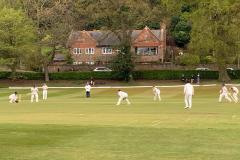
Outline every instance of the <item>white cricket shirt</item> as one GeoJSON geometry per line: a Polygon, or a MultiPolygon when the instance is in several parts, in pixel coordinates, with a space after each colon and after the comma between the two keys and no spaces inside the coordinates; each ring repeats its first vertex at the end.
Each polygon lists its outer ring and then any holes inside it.
{"type": "Polygon", "coordinates": [[[85,88],[85,89],[88,93],[89,91],[90,93],[91,87],[90,85],[86,85],[85,88]]]}
{"type": "Polygon", "coordinates": [[[36,87],[34,88],[33,86],[31,89],[31,94],[38,94],[38,88],[36,87]]]}
{"type": "Polygon", "coordinates": [[[128,97],[128,94],[127,93],[122,91],[118,91],[118,93],[119,97],[124,98],[128,97]]]}
{"type": "Polygon", "coordinates": [[[194,94],[194,90],[193,86],[189,83],[188,83],[184,85],[184,94],[189,95],[193,95],[194,94]]]}

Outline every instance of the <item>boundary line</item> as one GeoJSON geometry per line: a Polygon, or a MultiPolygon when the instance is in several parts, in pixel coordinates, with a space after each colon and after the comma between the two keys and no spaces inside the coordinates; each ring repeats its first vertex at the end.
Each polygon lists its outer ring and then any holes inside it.
{"type": "MultiPolygon", "coordinates": [[[[118,88],[116,89],[121,88],[126,88],[124,89],[131,88],[152,88],[152,86],[105,86],[101,87],[92,87],[92,89],[105,89],[118,88]]],[[[50,89],[83,89],[86,87],[47,87],[50,89]]],[[[164,88],[175,88],[184,87],[184,85],[170,85],[168,86],[157,86],[155,87],[164,88]]],[[[207,85],[192,85],[195,87],[210,87],[217,86],[217,84],[211,84],[207,85]]],[[[9,87],[9,89],[29,89],[32,87],[9,87]]],[[[37,87],[40,88],[42,87],[37,87]]]]}

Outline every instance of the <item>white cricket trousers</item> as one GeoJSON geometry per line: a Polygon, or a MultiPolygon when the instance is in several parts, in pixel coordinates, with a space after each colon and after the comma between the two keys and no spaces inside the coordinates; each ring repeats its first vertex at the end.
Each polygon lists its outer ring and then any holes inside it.
{"type": "Polygon", "coordinates": [[[118,101],[116,105],[120,105],[123,100],[127,100],[126,101],[129,106],[131,104],[129,100],[128,101],[128,97],[119,97],[118,101]]]}
{"type": "Polygon", "coordinates": [[[16,101],[16,99],[11,98],[9,102],[11,103],[15,103],[16,101]]]}
{"type": "Polygon", "coordinates": [[[155,102],[158,98],[159,101],[161,101],[161,97],[160,94],[154,94],[154,100],[155,102]]]}
{"type": "Polygon", "coordinates": [[[229,98],[228,94],[220,94],[219,98],[219,102],[222,102],[222,98],[224,98],[230,102],[232,102],[231,98],[229,98]]]}
{"type": "Polygon", "coordinates": [[[239,100],[238,95],[237,93],[233,93],[233,99],[235,103],[238,103],[239,100]]]}
{"type": "Polygon", "coordinates": [[[43,90],[43,100],[47,100],[47,90],[43,90]]]}
{"type": "Polygon", "coordinates": [[[185,94],[185,108],[191,108],[192,106],[192,95],[190,94],[185,94]]]}
{"type": "Polygon", "coordinates": [[[31,102],[35,101],[34,100],[34,97],[37,103],[38,101],[38,94],[32,94],[31,97],[31,102]]]}

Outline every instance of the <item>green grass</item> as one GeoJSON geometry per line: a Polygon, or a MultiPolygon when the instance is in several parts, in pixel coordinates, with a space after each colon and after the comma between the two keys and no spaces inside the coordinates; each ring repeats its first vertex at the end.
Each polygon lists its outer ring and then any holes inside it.
{"type": "Polygon", "coordinates": [[[182,88],[161,88],[163,102],[153,102],[152,92],[150,88],[140,89],[125,89],[129,94],[132,105],[123,104],[117,107],[115,104],[117,100],[116,89],[94,89],[92,92],[92,98],[87,100],[84,96],[84,91],[79,89],[55,89],[49,91],[49,98],[46,102],[30,103],[30,96],[27,90],[19,90],[22,96],[22,102],[18,104],[9,104],[7,97],[12,91],[5,89],[0,89],[0,160],[240,160],[240,105],[232,103],[217,103],[219,87],[197,87],[193,102],[193,107],[190,111],[184,109],[182,88]]]}

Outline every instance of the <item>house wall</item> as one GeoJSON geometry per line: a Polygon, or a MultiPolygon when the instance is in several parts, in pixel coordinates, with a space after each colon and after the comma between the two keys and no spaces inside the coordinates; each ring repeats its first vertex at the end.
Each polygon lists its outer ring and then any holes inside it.
{"type": "Polygon", "coordinates": [[[89,62],[94,62],[94,64],[102,63],[106,63],[110,61],[116,54],[115,52],[112,52],[112,54],[103,54],[102,51],[102,47],[98,47],[90,45],[85,45],[77,44],[73,46],[75,47],[74,48],[79,48],[83,49],[83,53],[79,54],[74,54],[73,50],[73,47],[70,51],[74,62],[82,62],[82,64],[87,64],[89,62]],[[86,54],[85,49],[87,48],[93,48],[94,50],[94,54],[86,54]]]}

